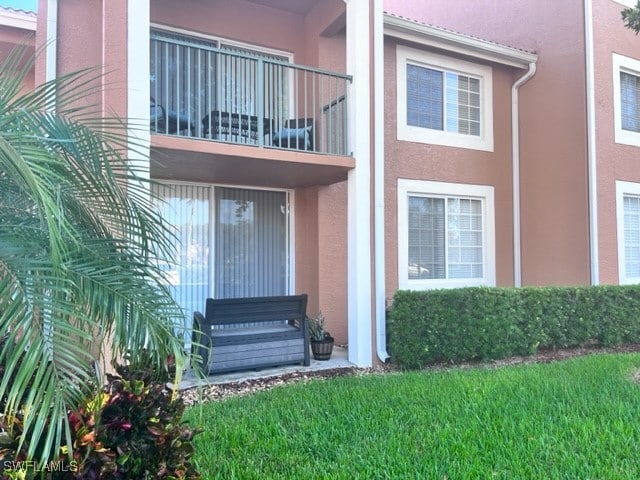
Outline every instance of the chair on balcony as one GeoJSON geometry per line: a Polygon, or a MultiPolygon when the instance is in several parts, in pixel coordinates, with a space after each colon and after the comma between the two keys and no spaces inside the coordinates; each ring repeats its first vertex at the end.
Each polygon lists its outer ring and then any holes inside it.
{"type": "Polygon", "coordinates": [[[297,119],[289,119],[284,122],[283,128],[278,131],[273,135],[272,144],[277,147],[308,151],[314,151],[314,118],[299,118],[297,119]]]}
{"type": "Polygon", "coordinates": [[[179,114],[171,110],[168,110],[163,106],[156,103],[154,98],[150,96],[150,123],[151,131],[158,133],[176,134],[182,132],[192,133],[195,125],[184,113],[179,114]]]}

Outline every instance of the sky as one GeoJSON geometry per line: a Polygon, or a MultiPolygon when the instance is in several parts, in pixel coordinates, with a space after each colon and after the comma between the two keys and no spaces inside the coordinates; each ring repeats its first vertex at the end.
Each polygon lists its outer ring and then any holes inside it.
{"type": "Polygon", "coordinates": [[[31,11],[37,11],[37,0],[0,0],[0,6],[9,7],[17,9],[21,9],[31,11]]]}

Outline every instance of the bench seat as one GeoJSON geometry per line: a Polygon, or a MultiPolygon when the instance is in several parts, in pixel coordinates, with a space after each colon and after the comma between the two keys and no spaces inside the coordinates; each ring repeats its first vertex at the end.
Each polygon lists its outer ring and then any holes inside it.
{"type": "Polygon", "coordinates": [[[309,365],[309,337],[306,316],[306,294],[297,296],[255,297],[236,299],[207,299],[206,315],[194,311],[194,330],[200,331],[195,333],[194,341],[195,351],[202,360],[201,364],[207,373],[217,373],[253,369],[290,364],[309,365]]]}

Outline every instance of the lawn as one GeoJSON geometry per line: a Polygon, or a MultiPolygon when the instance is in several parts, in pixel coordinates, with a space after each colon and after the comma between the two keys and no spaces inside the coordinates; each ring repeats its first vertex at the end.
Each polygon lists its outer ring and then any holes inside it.
{"type": "Polygon", "coordinates": [[[280,387],[248,397],[234,398],[193,408],[186,414],[193,422],[200,422],[205,431],[196,437],[196,460],[204,479],[329,478],[516,479],[640,479],[640,387],[632,378],[635,370],[640,368],[640,354],[599,354],[554,363],[522,365],[496,369],[488,368],[459,369],[336,378],[280,387]]]}

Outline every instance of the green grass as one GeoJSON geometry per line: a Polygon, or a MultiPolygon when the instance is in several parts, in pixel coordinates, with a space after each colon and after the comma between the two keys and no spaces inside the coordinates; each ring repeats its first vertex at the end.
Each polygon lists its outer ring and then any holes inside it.
{"type": "Polygon", "coordinates": [[[640,479],[640,387],[631,378],[635,369],[640,367],[640,354],[603,354],[543,365],[523,365],[496,369],[482,368],[338,378],[282,387],[248,397],[236,398],[191,409],[186,416],[205,429],[196,438],[196,460],[204,479],[327,478],[510,479],[640,479]]]}

